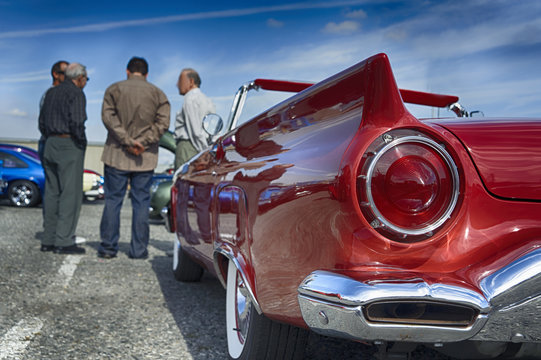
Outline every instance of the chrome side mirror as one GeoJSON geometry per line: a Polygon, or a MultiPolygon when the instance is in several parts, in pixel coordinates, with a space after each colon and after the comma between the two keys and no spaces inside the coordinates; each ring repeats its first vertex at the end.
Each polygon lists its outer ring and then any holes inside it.
{"type": "Polygon", "coordinates": [[[214,113],[213,113],[206,115],[203,119],[203,129],[212,137],[216,135],[222,130],[223,126],[223,122],[222,118],[218,115],[214,113]]]}

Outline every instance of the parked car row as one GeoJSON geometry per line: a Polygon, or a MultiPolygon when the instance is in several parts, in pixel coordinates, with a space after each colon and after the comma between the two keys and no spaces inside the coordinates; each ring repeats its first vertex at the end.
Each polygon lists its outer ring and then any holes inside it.
{"type": "Polygon", "coordinates": [[[309,329],[324,335],[378,344],[381,354],[401,348],[407,353],[417,344],[425,344],[445,354],[462,358],[541,357],[541,186],[541,119],[472,118],[457,102],[459,97],[398,89],[386,54],[377,54],[315,85],[256,79],[239,89],[232,111],[221,132],[205,121],[205,129],[217,140],[174,173],[169,210],[163,212],[169,228],[175,235],[173,271],[177,280],[199,281],[205,269],[219,278],[226,289],[226,331],[230,359],[302,358],[309,329]],[[237,121],[247,89],[264,87],[301,92],[237,126],[237,121]],[[405,102],[451,109],[458,117],[419,120],[405,108],[405,102]]]}
{"type": "Polygon", "coordinates": [[[97,199],[104,199],[104,177],[100,174],[92,170],[84,169],[83,180],[83,195],[87,201],[93,201],[97,199]]]}
{"type": "Polygon", "coordinates": [[[45,184],[45,178],[42,166],[39,159],[29,155],[27,151],[19,151],[15,148],[8,149],[3,143],[0,147],[0,158],[3,162],[2,175],[7,184],[7,190],[5,194],[9,199],[12,205],[20,207],[31,207],[40,203],[45,184]]]}
{"type": "MultiPolygon", "coordinates": [[[[30,207],[38,205],[41,201],[45,185],[45,176],[39,156],[36,150],[23,146],[8,144],[0,144],[0,155],[2,179],[4,183],[4,190],[0,192],[0,196],[7,197],[13,206],[22,207],[30,207]]],[[[94,200],[98,198],[103,198],[104,194],[103,187],[103,176],[96,172],[85,169],[83,177],[83,183],[82,196],[89,200],[94,200]]]]}

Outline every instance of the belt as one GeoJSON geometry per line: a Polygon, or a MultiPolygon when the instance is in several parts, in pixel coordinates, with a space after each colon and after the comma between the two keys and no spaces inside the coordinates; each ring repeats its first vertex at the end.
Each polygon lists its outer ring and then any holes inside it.
{"type": "Polygon", "coordinates": [[[69,134],[53,134],[49,136],[55,137],[66,138],[71,138],[71,135],[69,134]]]}

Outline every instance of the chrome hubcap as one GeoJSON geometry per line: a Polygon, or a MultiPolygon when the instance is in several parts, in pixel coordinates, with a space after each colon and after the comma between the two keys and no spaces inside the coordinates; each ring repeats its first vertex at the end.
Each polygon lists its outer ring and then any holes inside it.
{"type": "Polygon", "coordinates": [[[33,196],[32,191],[28,186],[24,185],[21,185],[14,187],[11,193],[11,198],[13,203],[14,203],[18,206],[24,205],[28,205],[31,201],[33,196]]]}
{"type": "Polygon", "coordinates": [[[241,343],[245,342],[248,333],[250,313],[252,308],[250,298],[243,279],[237,271],[236,292],[236,304],[237,330],[241,343]]]}
{"type": "Polygon", "coordinates": [[[173,270],[176,270],[178,266],[179,261],[179,257],[180,243],[178,239],[175,239],[173,242],[173,270]]]}

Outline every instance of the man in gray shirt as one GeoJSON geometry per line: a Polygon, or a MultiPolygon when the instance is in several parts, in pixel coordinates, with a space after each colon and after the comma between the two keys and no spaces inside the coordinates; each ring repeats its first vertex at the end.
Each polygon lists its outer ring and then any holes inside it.
{"type": "Polygon", "coordinates": [[[208,135],[204,130],[202,126],[202,121],[205,115],[216,112],[215,107],[211,100],[200,90],[201,80],[198,73],[192,69],[188,68],[181,71],[177,84],[180,95],[185,96],[182,108],[176,115],[175,132],[175,136],[177,143],[175,162],[175,169],[179,168],[184,163],[208,146],[208,135]]]}

